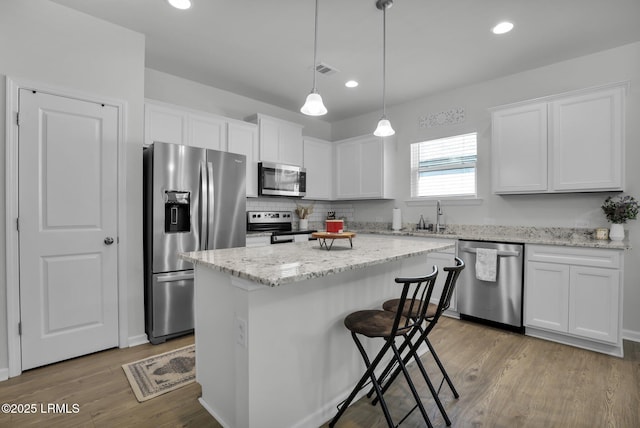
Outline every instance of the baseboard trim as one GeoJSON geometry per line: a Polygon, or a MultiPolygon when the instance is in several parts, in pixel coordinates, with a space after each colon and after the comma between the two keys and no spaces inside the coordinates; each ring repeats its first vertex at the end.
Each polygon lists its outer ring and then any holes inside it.
{"type": "Polygon", "coordinates": [[[635,342],[639,342],[640,344],[640,332],[631,330],[623,329],[623,339],[635,342]]]}
{"type": "Polygon", "coordinates": [[[140,334],[142,335],[133,336],[128,338],[128,347],[132,347],[148,343],[149,342],[148,338],[146,334],[140,334]]]}
{"type": "Polygon", "coordinates": [[[0,382],[3,381],[5,381],[9,379],[9,369],[7,368],[0,368],[0,382]]]}

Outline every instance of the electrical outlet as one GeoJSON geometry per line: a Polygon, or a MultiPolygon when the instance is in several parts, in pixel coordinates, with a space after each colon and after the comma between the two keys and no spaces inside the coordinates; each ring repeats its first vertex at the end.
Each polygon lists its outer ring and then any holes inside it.
{"type": "Polygon", "coordinates": [[[236,340],[237,344],[247,348],[247,321],[240,318],[236,318],[236,336],[237,334],[236,340]]]}

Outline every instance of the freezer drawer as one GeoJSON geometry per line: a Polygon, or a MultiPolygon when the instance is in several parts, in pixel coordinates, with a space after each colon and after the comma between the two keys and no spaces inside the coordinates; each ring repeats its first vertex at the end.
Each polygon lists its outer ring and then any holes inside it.
{"type": "Polygon", "coordinates": [[[166,336],[170,336],[194,329],[194,271],[183,271],[181,272],[153,274],[151,302],[153,307],[151,323],[151,331],[149,339],[152,343],[158,343],[166,340],[166,336]]]}

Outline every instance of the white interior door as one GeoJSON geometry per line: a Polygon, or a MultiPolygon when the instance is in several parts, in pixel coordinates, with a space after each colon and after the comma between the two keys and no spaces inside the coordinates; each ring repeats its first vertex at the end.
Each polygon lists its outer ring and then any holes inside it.
{"type": "Polygon", "coordinates": [[[118,345],[117,246],[117,174],[118,108],[111,106],[21,89],[19,95],[19,147],[18,151],[20,291],[22,370],[82,355],[118,345]]]}

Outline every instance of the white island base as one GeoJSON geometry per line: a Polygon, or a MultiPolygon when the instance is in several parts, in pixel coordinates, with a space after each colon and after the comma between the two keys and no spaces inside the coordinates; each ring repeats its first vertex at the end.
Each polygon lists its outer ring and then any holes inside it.
{"type": "MultiPolygon", "coordinates": [[[[350,334],[343,324],[344,317],[355,310],[377,308],[387,299],[400,296],[401,286],[393,281],[397,276],[419,276],[430,272],[431,267],[426,265],[426,252],[333,274],[275,286],[269,286],[235,276],[196,262],[195,307],[196,379],[202,386],[201,404],[225,427],[250,428],[272,428],[320,426],[336,414],[336,405],[345,398],[365,370],[364,365],[350,334]]],[[[381,340],[366,342],[374,351],[380,348],[381,340]]],[[[333,253],[336,258],[347,256],[347,250],[333,253]]],[[[437,251],[447,246],[439,244],[428,251],[437,251]]]]}

